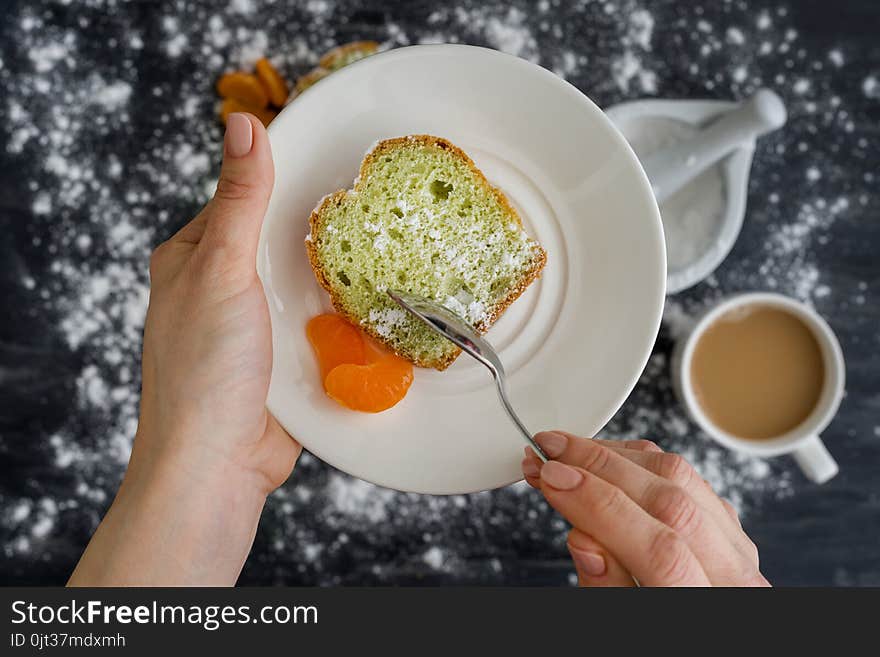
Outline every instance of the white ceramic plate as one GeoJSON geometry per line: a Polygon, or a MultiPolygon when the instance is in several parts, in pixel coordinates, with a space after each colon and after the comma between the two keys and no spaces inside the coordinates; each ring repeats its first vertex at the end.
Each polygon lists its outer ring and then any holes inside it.
{"type": "Polygon", "coordinates": [[[602,112],[578,90],[541,67],[495,51],[465,45],[406,47],[371,57],[328,76],[286,108],[269,128],[276,169],[275,187],[261,236],[258,267],[270,305],[275,361],[267,406],[285,428],[316,456],[356,477],[399,490],[439,494],[463,493],[503,486],[521,478],[522,441],[499,404],[489,373],[463,355],[445,372],[418,369],[407,397],[391,410],[375,415],[346,410],[325,396],[305,330],[307,319],[330,308],[327,295],[316,283],[303,247],[309,213],[323,195],[350,186],[364,154],[376,140],[422,132],[445,137],[465,150],[493,183],[502,188],[522,215],[527,231],[538,239],[549,255],[544,273],[490,330],[488,337],[500,353],[510,377],[513,404],[532,431],[559,427],[588,436],[598,431],[619,408],[635,384],[651,351],[661,318],[665,289],[665,250],[660,217],[647,180],[632,150],[602,112]]]}

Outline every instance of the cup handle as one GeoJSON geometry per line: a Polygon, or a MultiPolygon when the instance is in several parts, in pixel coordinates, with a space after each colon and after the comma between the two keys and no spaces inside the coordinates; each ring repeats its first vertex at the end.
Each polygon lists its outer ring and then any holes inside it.
{"type": "Polygon", "coordinates": [[[806,477],[815,483],[822,484],[834,477],[839,471],[838,465],[821,440],[819,436],[812,436],[800,447],[793,454],[794,458],[806,477]]]}

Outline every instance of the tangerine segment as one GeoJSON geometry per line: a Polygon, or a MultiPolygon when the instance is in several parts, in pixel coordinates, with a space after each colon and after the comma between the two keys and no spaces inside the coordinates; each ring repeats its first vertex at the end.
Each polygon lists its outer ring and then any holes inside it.
{"type": "Polygon", "coordinates": [[[268,93],[269,100],[274,106],[282,107],[288,98],[289,92],[287,84],[269,60],[264,57],[257,61],[255,67],[257,76],[268,93]]]}
{"type": "Polygon", "coordinates": [[[341,316],[334,314],[322,314],[311,319],[307,324],[306,329],[307,337],[315,351],[321,372],[321,380],[325,381],[328,374],[336,367],[344,364],[363,365],[367,364],[364,342],[361,332],[341,316]]]}
{"type": "Polygon", "coordinates": [[[388,356],[396,356],[396,354],[383,344],[368,334],[362,332],[364,340],[365,352],[365,363],[368,364],[376,362],[388,356]]]}
{"type": "Polygon", "coordinates": [[[413,368],[411,363],[395,355],[387,355],[367,365],[342,364],[336,367],[327,376],[324,383],[327,394],[337,402],[353,410],[376,413],[389,409],[404,398],[413,380],[413,368]]]}
{"type": "Polygon", "coordinates": [[[216,88],[220,96],[226,98],[232,98],[240,101],[246,105],[257,108],[265,108],[269,101],[269,96],[263,84],[255,75],[242,72],[232,72],[222,75],[217,83],[216,88]]]}

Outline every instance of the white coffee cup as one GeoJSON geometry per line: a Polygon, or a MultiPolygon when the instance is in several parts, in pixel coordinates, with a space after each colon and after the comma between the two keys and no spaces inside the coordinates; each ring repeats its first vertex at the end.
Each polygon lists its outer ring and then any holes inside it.
{"type": "Polygon", "coordinates": [[[691,417],[711,438],[728,448],[761,457],[770,457],[790,453],[808,478],[817,483],[824,483],[837,474],[839,467],[820,439],[820,434],[832,420],[844,395],[845,377],[845,363],[839,342],[827,322],[810,307],[786,296],[772,293],[755,292],[735,295],[721,302],[699,318],[688,335],[676,344],[672,362],[673,380],[677,394],[691,417]],[[765,440],[746,440],[726,432],[714,424],[703,411],[696,397],[691,380],[692,360],[695,347],[703,333],[725,313],[751,305],[775,307],[788,312],[802,321],[812,332],[820,347],[824,364],[824,384],[818,402],[809,416],[799,425],[783,435],[765,440]]]}

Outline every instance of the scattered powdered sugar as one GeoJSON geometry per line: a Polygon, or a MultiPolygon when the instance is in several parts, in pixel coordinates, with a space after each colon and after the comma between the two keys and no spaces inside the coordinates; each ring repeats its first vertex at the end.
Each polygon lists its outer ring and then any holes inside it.
{"type": "Polygon", "coordinates": [[[4,515],[3,520],[5,527],[13,530],[17,530],[15,539],[4,545],[4,554],[9,557],[16,553],[28,552],[34,544],[41,545],[55,531],[61,505],[47,496],[34,501],[23,499],[15,501],[4,515]]]}
{"type": "Polygon", "coordinates": [[[620,89],[625,93],[632,88],[643,93],[654,94],[657,89],[656,74],[645,66],[643,55],[651,51],[654,25],[654,18],[646,9],[638,9],[628,13],[628,23],[626,32],[620,38],[625,50],[611,61],[611,70],[615,81],[620,89]]]}
{"type": "Polygon", "coordinates": [[[348,516],[358,516],[370,522],[377,523],[387,520],[388,512],[388,504],[394,496],[393,491],[375,486],[362,480],[353,479],[340,475],[332,475],[327,485],[326,494],[330,504],[329,511],[348,516]]]}
{"type": "Polygon", "coordinates": [[[9,514],[9,519],[14,523],[20,523],[26,519],[27,519],[31,512],[32,506],[31,502],[28,500],[20,500],[16,506],[11,507],[9,514]]]}
{"type": "Polygon", "coordinates": [[[31,535],[36,539],[44,539],[53,531],[58,511],[58,506],[56,502],[49,498],[44,498],[39,501],[36,511],[36,519],[31,528],[31,535]]]}
{"type": "Polygon", "coordinates": [[[187,143],[182,143],[174,155],[174,165],[181,175],[191,177],[208,172],[210,168],[211,164],[210,156],[204,152],[195,152],[194,145],[187,143]]]}
{"type": "Polygon", "coordinates": [[[482,39],[493,48],[536,62],[540,60],[538,44],[534,34],[527,23],[527,15],[523,10],[516,7],[510,7],[505,10],[494,4],[487,3],[469,8],[461,6],[451,9],[438,9],[428,16],[427,23],[434,31],[418,42],[425,43],[457,42],[463,32],[467,37],[476,37],[482,39]],[[449,29],[457,33],[455,38],[450,38],[449,29]]]}
{"type": "Polygon", "coordinates": [[[422,555],[422,559],[427,565],[435,570],[440,570],[447,564],[447,557],[445,551],[436,546],[432,546],[422,555]]]}
{"type": "Polygon", "coordinates": [[[118,81],[113,83],[104,85],[99,88],[94,99],[101,107],[103,111],[109,112],[117,110],[127,104],[130,98],[132,91],[131,85],[126,82],[118,81]]]}

